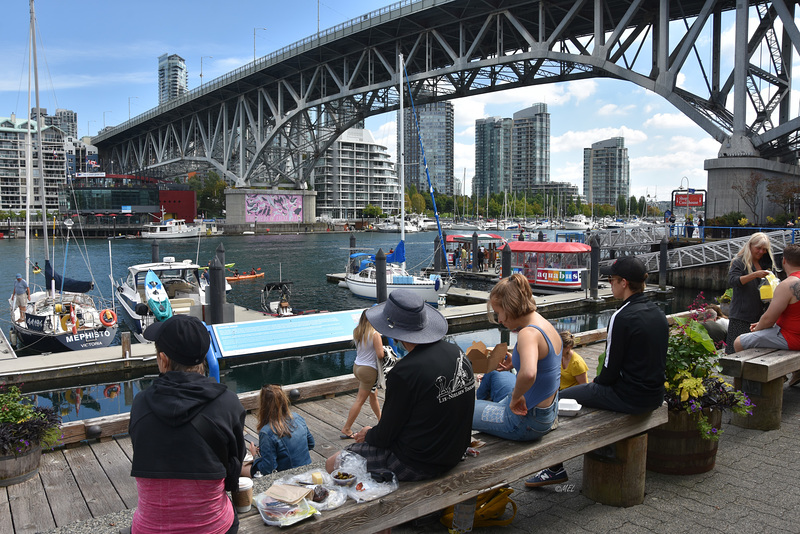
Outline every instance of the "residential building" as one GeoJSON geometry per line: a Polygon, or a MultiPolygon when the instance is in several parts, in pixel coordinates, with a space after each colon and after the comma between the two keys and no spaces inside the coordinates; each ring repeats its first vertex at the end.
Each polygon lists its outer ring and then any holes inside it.
{"type": "Polygon", "coordinates": [[[591,148],[584,148],[583,194],[587,203],[616,205],[619,195],[629,199],[630,184],[628,151],[624,146],[624,137],[616,137],[592,144],[591,148]]]}
{"type": "Polygon", "coordinates": [[[63,109],[56,109],[55,116],[57,120],[57,125],[64,133],[66,137],[78,138],[77,113],[71,110],[63,109]]]}
{"type": "Polygon", "coordinates": [[[512,147],[512,172],[511,187],[512,191],[521,193],[532,190],[538,185],[548,183],[550,179],[550,115],[547,111],[547,104],[539,103],[513,114],[512,147]]]}
{"type": "Polygon", "coordinates": [[[97,148],[76,138],[69,136],[65,138],[64,145],[66,161],[66,171],[68,176],[73,180],[77,173],[91,173],[99,171],[100,166],[97,148]]]}
{"type": "Polygon", "coordinates": [[[158,58],[159,105],[163,104],[188,92],[188,71],[184,59],[176,54],[164,54],[158,58]]]}
{"type": "Polygon", "coordinates": [[[367,205],[379,206],[383,212],[397,214],[400,210],[400,189],[397,175],[386,147],[377,144],[369,130],[352,128],[343,133],[319,160],[316,166],[313,187],[317,193],[316,206],[317,216],[336,219],[359,218],[367,205]]]}
{"type": "Polygon", "coordinates": [[[431,182],[436,192],[452,196],[454,192],[454,108],[451,102],[445,101],[422,105],[416,108],[418,116],[416,121],[410,107],[405,108],[403,118],[404,132],[397,131],[398,155],[400,154],[400,135],[404,135],[404,184],[406,188],[412,184],[421,192],[428,191],[428,183],[424,163],[427,162],[431,182]],[[417,129],[417,119],[419,125],[419,136],[417,129]],[[423,162],[423,148],[425,157],[423,162]]]}
{"type": "MultiPolygon", "coordinates": [[[[31,121],[31,135],[33,139],[32,156],[32,176],[28,177],[26,169],[28,137],[27,133],[28,119],[17,119],[13,113],[11,117],[0,117],[0,210],[25,210],[27,189],[31,186],[31,209],[39,211],[42,205],[39,178],[39,153],[38,126],[36,121],[31,121]]],[[[64,147],[64,134],[58,127],[45,125],[42,129],[41,138],[45,191],[45,200],[47,209],[58,209],[58,189],[64,183],[66,174],[66,163],[64,147]]],[[[46,112],[42,110],[41,116],[44,117],[46,112]]]]}
{"type": "Polygon", "coordinates": [[[491,117],[476,120],[475,127],[475,175],[473,179],[473,194],[481,198],[494,193],[511,192],[512,160],[512,128],[513,122],[511,118],[491,117]]]}

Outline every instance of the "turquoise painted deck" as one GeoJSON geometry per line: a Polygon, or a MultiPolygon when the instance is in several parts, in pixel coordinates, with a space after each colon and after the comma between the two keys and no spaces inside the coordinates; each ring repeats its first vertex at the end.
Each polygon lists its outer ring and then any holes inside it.
{"type": "Polygon", "coordinates": [[[352,340],[352,332],[358,322],[363,309],[268,319],[238,323],[214,325],[212,329],[215,341],[221,358],[273,352],[302,347],[310,347],[352,340]]]}

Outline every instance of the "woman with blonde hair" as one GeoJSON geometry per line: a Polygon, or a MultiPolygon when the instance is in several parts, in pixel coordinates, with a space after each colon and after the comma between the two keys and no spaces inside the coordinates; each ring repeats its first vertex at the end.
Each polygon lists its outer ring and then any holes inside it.
{"type": "Polygon", "coordinates": [[[732,260],[729,271],[729,284],[733,289],[726,343],[726,351],[729,355],[734,352],[733,342],[739,335],[750,332],[750,325],[759,321],[764,310],[763,304],[760,297],[759,286],[761,281],[773,268],[775,264],[771,244],[767,235],[761,232],[753,234],[732,260]]]}
{"type": "Polygon", "coordinates": [[[259,446],[257,451],[252,443],[248,443],[248,448],[254,459],[249,475],[252,476],[257,471],[264,475],[277,471],[281,471],[311,463],[310,450],[314,448],[315,442],[303,417],[289,410],[289,398],[279,385],[264,385],[260,392],[257,428],[259,432],[259,446]]]}
{"type": "Polygon", "coordinates": [[[375,388],[379,370],[378,360],[384,357],[383,346],[381,336],[367,320],[366,312],[362,312],[359,322],[353,332],[354,343],[356,347],[356,359],[353,366],[353,372],[359,383],[359,389],[355,400],[349,411],[347,419],[340,435],[340,439],[354,439],[356,434],[352,431],[352,427],[365,401],[369,399],[370,406],[380,422],[381,412],[375,388]]]}
{"type": "Polygon", "coordinates": [[[515,441],[528,441],[538,439],[551,430],[556,422],[561,361],[562,342],[558,332],[547,320],[538,313],[529,283],[520,273],[501,280],[491,291],[488,304],[490,319],[517,333],[517,342],[512,353],[507,354],[496,370],[486,374],[483,379],[488,385],[489,400],[476,400],[473,416],[473,429],[515,441]],[[509,371],[513,368],[517,371],[516,376],[509,371]]]}

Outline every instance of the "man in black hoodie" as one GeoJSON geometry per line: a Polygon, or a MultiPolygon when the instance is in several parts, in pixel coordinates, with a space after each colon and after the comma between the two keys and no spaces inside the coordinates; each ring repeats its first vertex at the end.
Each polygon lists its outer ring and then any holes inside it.
{"type": "Polygon", "coordinates": [[[246,413],[237,396],[223,385],[205,376],[204,360],[210,344],[210,336],[205,326],[199,319],[185,315],[176,315],[166,321],[152,324],[145,332],[145,338],[155,342],[160,374],[149,387],[135,396],[131,410],[129,431],[134,451],[131,475],[137,478],[138,502],[132,525],[133,534],[156,532],[186,533],[207,532],[223,534],[238,532],[238,518],[224,490],[237,490],[245,448],[243,432],[246,413]]]}

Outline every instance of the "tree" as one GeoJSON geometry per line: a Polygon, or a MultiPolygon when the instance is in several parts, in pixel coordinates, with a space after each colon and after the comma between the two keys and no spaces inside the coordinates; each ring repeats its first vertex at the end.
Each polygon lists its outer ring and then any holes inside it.
{"type": "Polygon", "coordinates": [[[368,218],[377,218],[382,215],[382,211],[380,207],[372,204],[368,204],[362,211],[362,216],[368,218]]]}
{"type": "Polygon", "coordinates": [[[759,198],[758,193],[759,187],[764,178],[762,174],[757,172],[753,171],[747,179],[741,179],[734,182],[730,187],[737,192],[745,204],[753,214],[754,218],[754,223],[758,225],[758,214],[756,210],[759,198]]]}
{"type": "Polygon", "coordinates": [[[772,178],[767,181],[767,195],[769,200],[780,206],[786,215],[793,215],[793,209],[795,200],[800,194],[800,184],[792,182],[779,178],[772,178]]]}
{"type": "Polygon", "coordinates": [[[414,193],[411,197],[411,202],[414,213],[423,213],[425,210],[425,198],[419,193],[414,193]]]}
{"type": "Polygon", "coordinates": [[[225,197],[224,192],[227,186],[226,182],[214,171],[209,171],[206,177],[196,175],[188,180],[189,187],[197,193],[198,206],[199,210],[204,212],[208,215],[215,217],[221,216],[225,206],[225,197]]]}
{"type": "Polygon", "coordinates": [[[646,207],[647,206],[645,197],[641,196],[639,199],[638,204],[637,214],[642,212],[644,216],[645,215],[646,207]]]}
{"type": "Polygon", "coordinates": [[[617,199],[616,206],[616,212],[621,215],[624,215],[627,211],[627,200],[624,195],[619,195],[617,199]]]}

